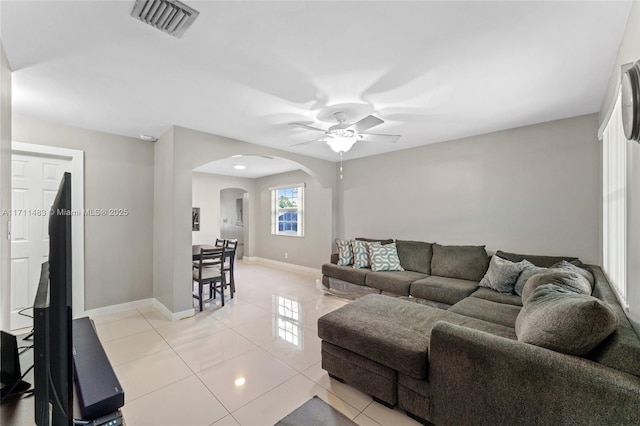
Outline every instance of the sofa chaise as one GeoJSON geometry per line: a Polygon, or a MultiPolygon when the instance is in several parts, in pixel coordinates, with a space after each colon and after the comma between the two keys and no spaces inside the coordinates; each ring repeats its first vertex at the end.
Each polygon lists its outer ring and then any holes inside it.
{"type": "Polygon", "coordinates": [[[526,261],[540,269],[525,281],[522,295],[506,294],[478,285],[489,272],[490,259],[483,247],[443,246],[422,242],[395,241],[403,271],[381,272],[336,265],[336,256],[322,268],[324,285],[336,291],[357,296],[356,300],[318,319],[318,333],[322,341],[322,366],[334,378],[347,383],[373,396],[375,400],[388,406],[398,406],[420,422],[441,425],[490,424],[640,424],[640,340],[631,325],[601,269],[596,266],[584,266],[590,287],[582,293],[552,278],[559,274],[572,279],[577,274],[547,269],[562,261],[578,262],[577,258],[520,255],[498,251],[495,255],[514,264],[526,261]],[[582,315],[566,315],[566,303],[578,303],[580,309],[604,314],[587,323],[587,331],[580,335],[582,315]],[[541,332],[563,336],[558,349],[544,340],[550,336],[538,336],[541,332]],[[596,335],[606,336],[593,342],[596,335]]]}

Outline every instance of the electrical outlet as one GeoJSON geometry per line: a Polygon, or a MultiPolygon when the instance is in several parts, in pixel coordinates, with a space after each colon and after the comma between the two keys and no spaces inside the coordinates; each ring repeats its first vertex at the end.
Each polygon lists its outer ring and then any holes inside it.
{"type": "Polygon", "coordinates": [[[285,252],[284,257],[286,259],[288,259],[288,254],[289,253],[285,252]]]}

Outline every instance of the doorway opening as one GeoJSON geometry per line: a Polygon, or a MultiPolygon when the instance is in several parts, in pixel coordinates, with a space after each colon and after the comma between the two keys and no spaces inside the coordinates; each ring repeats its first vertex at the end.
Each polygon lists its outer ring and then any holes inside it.
{"type": "Polygon", "coordinates": [[[222,239],[236,239],[238,243],[236,251],[236,259],[242,259],[244,255],[246,236],[246,227],[245,216],[248,211],[249,193],[245,190],[238,188],[225,188],[220,191],[220,215],[221,219],[220,228],[220,235],[222,239]]]}

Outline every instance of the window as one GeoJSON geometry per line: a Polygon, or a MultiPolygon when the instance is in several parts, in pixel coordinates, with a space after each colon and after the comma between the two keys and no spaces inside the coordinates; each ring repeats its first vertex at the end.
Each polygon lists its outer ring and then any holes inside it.
{"type": "Polygon", "coordinates": [[[621,114],[621,101],[619,95],[616,103],[602,135],[603,145],[603,245],[603,269],[623,306],[628,306],[626,303],[627,231],[627,154],[628,144],[623,130],[621,114]]]}
{"type": "Polygon", "coordinates": [[[283,187],[271,188],[272,200],[272,234],[303,237],[303,229],[303,200],[304,184],[299,184],[283,187]]]}

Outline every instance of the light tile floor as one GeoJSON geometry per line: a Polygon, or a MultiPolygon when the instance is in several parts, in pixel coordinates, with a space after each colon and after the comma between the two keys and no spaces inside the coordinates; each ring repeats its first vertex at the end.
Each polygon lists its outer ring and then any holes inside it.
{"type": "Polygon", "coordinates": [[[202,425],[273,425],[315,394],[360,425],[419,425],[398,409],[392,410],[372,401],[371,397],[333,379],[321,368],[320,340],[317,336],[317,318],[349,302],[323,293],[318,286],[319,275],[292,271],[259,264],[239,261],[236,268],[236,293],[233,300],[227,299],[224,307],[211,303],[193,317],[171,323],[151,306],[93,318],[100,338],[125,391],[126,403],[122,410],[128,426],[144,425],[165,426],[202,425]]]}

